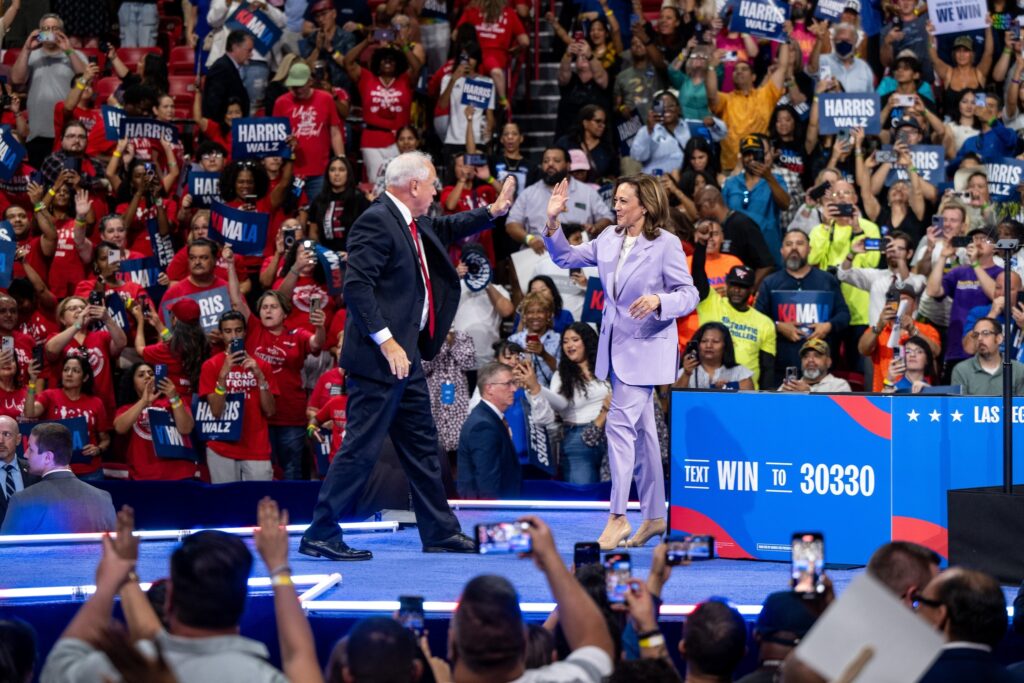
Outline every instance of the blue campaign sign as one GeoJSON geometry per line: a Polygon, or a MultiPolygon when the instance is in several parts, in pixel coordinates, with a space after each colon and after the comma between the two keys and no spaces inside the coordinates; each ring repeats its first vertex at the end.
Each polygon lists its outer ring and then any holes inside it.
{"type": "Polygon", "coordinates": [[[1018,188],[1022,181],[1022,172],[1024,172],[1024,161],[1013,158],[1002,158],[994,160],[986,160],[985,162],[988,178],[989,193],[993,201],[1001,202],[1010,201],[1020,201],[1020,195],[1018,188]]]}
{"type": "Polygon", "coordinates": [[[863,128],[866,134],[878,134],[882,131],[880,115],[881,109],[880,99],[877,93],[828,93],[819,96],[819,132],[824,135],[835,134],[842,130],[848,130],[852,128],[863,128]]]}
{"type": "Polygon", "coordinates": [[[461,104],[474,106],[479,109],[486,109],[489,105],[493,96],[494,91],[494,87],[493,83],[487,80],[479,80],[467,78],[464,83],[462,95],[461,104]]]}
{"type": "Polygon", "coordinates": [[[193,394],[192,406],[195,423],[195,434],[200,441],[220,441],[229,442],[241,440],[244,409],[244,394],[240,393],[227,394],[225,398],[225,405],[220,418],[214,416],[206,398],[198,394],[193,394]]]}
{"type": "Polygon", "coordinates": [[[130,319],[126,309],[124,301],[118,292],[115,291],[111,292],[107,292],[105,298],[105,302],[107,310],[114,322],[127,333],[130,327],[130,319]]]}
{"type": "Polygon", "coordinates": [[[344,273],[341,258],[337,253],[326,248],[316,243],[315,248],[317,258],[325,274],[325,284],[331,296],[339,296],[342,292],[344,273]]]}
{"type": "Polygon", "coordinates": [[[849,3],[845,0],[817,0],[813,17],[835,23],[838,23],[842,13],[849,3]]]}
{"type": "Polygon", "coordinates": [[[290,121],[287,117],[251,117],[236,119],[232,122],[232,159],[237,160],[249,158],[258,158],[279,156],[286,157],[290,156],[290,150],[287,144],[287,139],[291,132],[290,121]]]}
{"type": "Polygon", "coordinates": [[[157,278],[163,270],[156,259],[152,257],[138,259],[121,260],[117,278],[125,282],[133,282],[146,289],[151,299],[156,302],[160,302],[167,288],[159,283],[157,278]]]}
{"type": "MultiPolygon", "coordinates": [[[[915,145],[910,147],[911,158],[913,164],[921,178],[933,184],[945,182],[946,176],[946,159],[944,149],[941,145],[915,145]]],[[[885,186],[890,186],[898,180],[909,181],[909,174],[905,168],[895,167],[890,170],[885,182],[885,186]]],[[[881,149],[892,150],[891,146],[885,145],[881,149]]]]}
{"type": "Polygon", "coordinates": [[[197,461],[198,457],[191,444],[189,437],[180,433],[174,421],[172,414],[163,408],[151,408],[147,408],[147,413],[154,451],[157,458],[197,461]]]}
{"type": "Polygon", "coordinates": [[[13,271],[17,246],[16,242],[4,239],[0,241],[0,287],[5,289],[10,286],[13,276],[13,271]]]}
{"type": "Polygon", "coordinates": [[[599,277],[589,277],[586,291],[583,303],[583,309],[581,315],[581,322],[601,324],[604,306],[604,293],[602,284],[599,277]]]}
{"type": "Polygon", "coordinates": [[[774,0],[740,0],[732,14],[729,30],[735,32],[746,33],[777,42],[783,42],[787,40],[783,27],[789,16],[789,5],[785,2],[774,0]]]}
{"type": "Polygon", "coordinates": [[[220,202],[219,187],[220,173],[212,172],[193,171],[189,173],[188,182],[188,192],[192,197],[192,202],[193,206],[202,207],[207,207],[211,206],[213,202],[220,202]]]}
{"type": "Polygon", "coordinates": [[[262,255],[266,239],[269,216],[258,212],[232,208],[219,202],[214,202],[211,206],[211,219],[209,229],[210,238],[222,244],[229,244],[237,254],[256,256],[262,255]]]}
{"type": "Polygon", "coordinates": [[[251,36],[258,52],[265,54],[270,52],[274,45],[280,38],[283,30],[275,24],[265,12],[254,9],[244,2],[229,17],[225,25],[230,30],[242,30],[251,36]]]}
{"type": "Polygon", "coordinates": [[[178,141],[178,132],[176,126],[155,119],[132,117],[122,117],[119,132],[122,139],[138,138],[160,140],[166,140],[173,143],[178,141]]]}
{"type": "Polygon", "coordinates": [[[165,268],[170,263],[174,256],[174,249],[173,242],[170,235],[161,235],[159,231],[159,224],[156,217],[147,219],[146,227],[150,238],[151,247],[157,261],[160,266],[165,268]]]}
{"type": "Polygon", "coordinates": [[[890,537],[891,497],[889,398],[882,397],[736,393],[686,390],[671,392],[671,528],[689,533],[714,535],[720,557],[789,561],[791,533],[812,528],[826,534],[829,562],[858,564],[866,561],[873,551],[890,537]],[[799,434],[795,439],[792,427],[794,416],[801,416],[799,434]],[[737,416],[744,416],[739,428],[737,416]]]}
{"type": "Polygon", "coordinates": [[[173,304],[182,298],[190,298],[196,301],[200,308],[200,325],[206,333],[218,329],[219,322],[221,315],[232,309],[227,288],[222,286],[172,299],[161,301],[160,306],[160,315],[166,326],[171,327],[171,316],[170,309],[173,304]]]}
{"type": "Polygon", "coordinates": [[[16,242],[16,235],[13,227],[8,220],[2,220],[0,223],[0,240],[4,240],[14,242],[16,242]]]}
{"type": "Polygon", "coordinates": [[[118,142],[121,138],[120,134],[121,128],[121,124],[124,117],[124,111],[119,108],[107,105],[101,106],[101,113],[104,125],[105,139],[108,141],[118,142]]]}
{"type": "Polygon", "coordinates": [[[82,451],[84,447],[90,444],[90,435],[86,417],[79,416],[72,418],[45,420],[39,420],[27,422],[19,422],[19,430],[22,436],[27,438],[35,426],[42,424],[52,423],[64,425],[71,433],[72,439],[72,451],[71,464],[92,464],[92,457],[83,455],[82,451]]]}
{"type": "Polygon", "coordinates": [[[0,129],[0,171],[0,179],[5,180],[10,180],[15,174],[26,154],[26,149],[13,134],[9,126],[3,125],[0,129]]]}

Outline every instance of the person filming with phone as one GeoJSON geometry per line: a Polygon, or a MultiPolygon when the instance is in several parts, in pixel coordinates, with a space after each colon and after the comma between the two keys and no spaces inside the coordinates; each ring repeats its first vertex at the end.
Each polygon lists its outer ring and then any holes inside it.
{"type": "Polygon", "coordinates": [[[847,393],[852,391],[848,381],[833,376],[830,372],[832,365],[831,351],[829,345],[823,339],[813,338],[803,344],[800,351],[800,371],[798,376],[797,367],[787,367],[779,391],[799,393],[847,393]]]}

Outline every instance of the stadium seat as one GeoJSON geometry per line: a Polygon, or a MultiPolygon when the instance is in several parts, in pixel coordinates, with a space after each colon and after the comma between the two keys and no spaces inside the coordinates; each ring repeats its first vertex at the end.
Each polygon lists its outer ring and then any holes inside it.
{"type": "Polygon", "coordinates": [[[172,48],[182,43],[183,27],[183,22],[180,17],[172,16],[163,16],[159,18],[158,40],[159,44],[164,48],[164,55],[168,54],[172,48]]]}
{"type": "Polygon", "coordinates": [[[162,50],[156,47],[151,48],[117,48],[117,55],[129,70],[134,71],[139,63],[143,58],[146,53],[161,54],[162,50]]]}
{"type": "Polygon", "coordinates": [[[5,51],[2,62],[5,65],[10,66],[14,64],[17,58],[21,51],[21,48],[10,48],[5,51]]]}
{"type": "Polygon", "coordinates": [[[93,89],[97,102],[101,104],[105,104],[110,95],[121,85],[121,80],[115,76],[100,78],[94,84],[93,89]]]}
{"type": "Polygon", "coordinates": [[[176,46],[171,48],[169,62],[169,73],[172,75],[189,75],[195,73],[195,50],[187,46],[176,46]]]}

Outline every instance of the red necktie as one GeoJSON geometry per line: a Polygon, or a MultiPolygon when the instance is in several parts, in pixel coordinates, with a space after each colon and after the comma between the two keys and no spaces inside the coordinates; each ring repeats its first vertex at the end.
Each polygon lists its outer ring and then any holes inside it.
{"type": "Polygon", "coordinates": [[[432,338],[435,332],[435,316],[433,303],[432,290],[429,277],[419,239],[416,225],[413,220],[409,225],[416,248],[422,275],[425,283],[428,307],[428,332],[432,338]]]}

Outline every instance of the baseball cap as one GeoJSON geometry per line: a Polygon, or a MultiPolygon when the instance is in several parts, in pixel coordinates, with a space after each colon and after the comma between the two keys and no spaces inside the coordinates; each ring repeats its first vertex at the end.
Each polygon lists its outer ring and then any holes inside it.
{"type": "Polygon", "coordinates": [[[912,69],[918,71],[922,70],[920,60],[915,52],[911,49],[902,49],[896,56],[894,62],[897,63],[901,61],[905,61],[912,64],[912,69]]]}
{"type": "Polygon", "coordinates": [[[921,132],[921,126],[917,119],[911,116],[906,116],[898,119],[894,122],[893,128],[898,129],[902,127],[912,127],[921,132]]]}
{"type": "Polygon", "coordinates": [[[740,150],[741,154],[750,151],[762,151],[764,149],[761,136],[756,134],[750,134],[741,138],[740,150]]]}
{"type": "Polygon", "coordinates": [[[199,305],[194,299],[188,298],[182,298],[177,301],[170,307],[170,311],[178,321],[188,324],[196,324],[200,318],[200,309],[199,305]]]}
{"type": "Polygon", "coordinates": [[[827,342],[819,338],[813,338],[805,342],[800,349],[800,357],[807,351],[811,351],[812,350],[826,356],[830,356],[830,348],[827,342]]]}
{"type": "Polygon", "coordinates": [[[973,51],[974,45],[972,38],[969,36],[959,36],[954,40],[953,45],[953,50],[960,48],[968,49],[973,51]]]}
{"type": "Polygon", "coordinates": [[[793,591],[781,591],[770,594],[765,600],[755,626],[755,631],[763,637],[782,631],[792,632],[799,639],[806,635],[815,624],[815,616],[807,607],[805,600],[793,591]]]}
{"type": "Polygon", "coordinates": [[[751,269],[744,266],[733,266],[728,272],[725,278],[726,285],[737,285],[750,288],[754,286],[755,281],[755,277],[754,273],[751,269]]]}
{"type": "Polygon", "coordinates": [[[592,169],[585,153],[580,149],[573,149],[569,150],[570,166],[570,171],[579,171],[583,170],[588,171],[592,169]]]}
{"type": "Polygon", "coordinates": [[[311,75],[310,67],[305,62],[296,62],[290,68],[284,83],[285,87],[300,87],[304,86],[310,81],[311,75]]]}
{"type": "Polygon", "coordinates": [[[984,236],[994,242],[998,240],[998,232],[991,226],[984,225],[970,230],[967,234],[968,239],[973,239],[974,236],[979,234],[984,236]]]}

